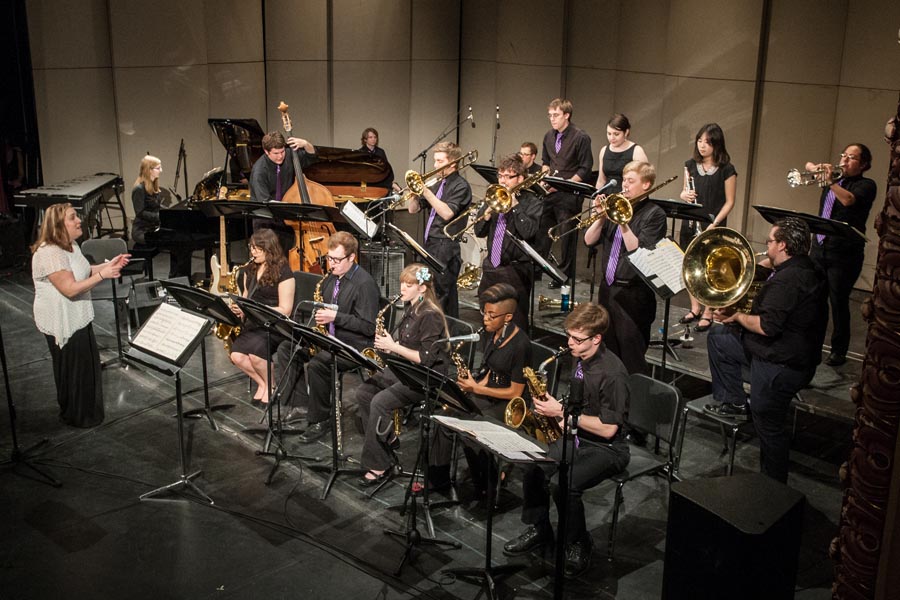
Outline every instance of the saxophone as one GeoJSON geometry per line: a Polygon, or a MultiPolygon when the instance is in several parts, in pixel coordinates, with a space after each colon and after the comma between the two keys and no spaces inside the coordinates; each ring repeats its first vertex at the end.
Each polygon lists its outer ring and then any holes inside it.
{"type": "MultiPolygon", "coordinates": [[[[321,287],[327,275],[326,273],[316,284],[313,295],[313,301],[323,303],[324,299],[323,295],[321,291],[321,287]]],[[[328,331],[324,324],[317,324],[312,328],[317,332],[323,335],[328,335],[328,331]]],[[[313,346],[308,347],[308,353],[310,357],[315,356],[317,349],[313,346]]],[[[313,310],[312,316],[314,319],[315,313],[313,310]]]]}
{"type": "MultiPolygon", "coordinates": [[[[468,378],[470,375],[470,371],[465,361],[458,352],[466,341],[464,340],[459,342],[451,352],[450,358],[457,370],[457,378],[462,379],[468,378]]],[[[482,334],[486,328],[482,327],[475,333],[482,334]]]]}
{"type": "MultiPolygon", "coordinates": [[[[504,411],[504,421],[507,426],[516,429],[521,427],[526,433],[541,442],[549,444],[557,440],[561,436],[562,432],[556,419],[547,417],[536,413],[529,408],[522,397],[516,397],[509,401],[504,411]]],[[[548,365],[571,350],[567,347],[563,347],[539,365],[537,373],[530,367],[525,367],[523,372],[532,398],[538,398],[547,393],[547,369],[548,365]]]]}
{"type": "MultiPolygon", "coordinates": [[[[385,306],[377,314],[375,322],[375,337],[386,335],[385,320],[384,315],[400,298],[402,294],[396,294],[390,298],[385,306]]],[[[377,351],[372,347],[366,347],[361,352],[362,355],[376,363],[383,370],[385,366],[384,361],[377,351]]],[[[374,376],[375,372],[371,371],[367,374],[371,377],[374,376]]]]}
{"type": "MultiPolygon", "coordinates": [[[[231,354],[231,349],[234,339],[240,335],[241,331],[241,327],[228,325],[220,322],[215,327],[214,332],[217,338],[223,340],[224,346],[227,353],[231,354]]],[[[225,292],[239,296],[241,292],[238,286],[238,272],[252,263],[252,258],[245,263],[234,267],[228,276],[225,285],[225,292]]]]}

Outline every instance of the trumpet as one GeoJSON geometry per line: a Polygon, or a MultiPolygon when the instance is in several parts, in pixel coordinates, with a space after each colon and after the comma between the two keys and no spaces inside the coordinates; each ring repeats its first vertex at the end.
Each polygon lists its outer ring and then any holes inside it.
{"type": "Polygon", "coordinates": [[[599,211],[594,212],[595,207],[591,206],[578,214],[563,221],[548,229],[547,233],[550,238],[554,242],[571,233],[582,229],[586,229],[595,222],[605,217],[618,225],[624,225],[630,222],[633,216],[634,206],[646,199],[654,192],[675,180],[679,176],[675,175],[665,181],[634,198],[629,199],[620,193],[612,194],[600,201],[599,211]],[[574,227],[566,231],[561,231],[568,223],[574,221],[574,227]]]}
{"type": "Polygon", "coordinates": [[[472,150],[461,157],[443,166],[423,174],[413,170],[408,170],[405,174],[404,179],[407,186],[398,193],[403,201],[407,201],[416,196],[421,196],[424,192],[425,188],[434,185],[450,175],[444,172],[455,164],[457,166],[456,171],[460,171],[465,168],[474,164],[478,157],[478,150],[472,150]]]}
{"type": "Polygon", "coordinates": [[[485,204],[491,210],[497,213],[508,213],[512,208],[512,201],[516,194],[540,182],[545,176],[546,172],[539,172],[530,175],[511,188],[507,188],[500,184],[491,184],[487,189],[483,201],[472,205],[456,217],[444,227],[443,232],[449,238],[455,241],[461,237],[478,223],[477,218],[457,233],[451,234],[450,229],[459,221],[469,216],[473,211],[477,213],[485,204]]]}
{"type": "Polygon", "coordinates": [[[788,172],[787,177],[788,185],[792,188],[816,184],[820,187],[828,187],[837,180],[843,177],[843,169],[839,166],[833,166],[830,177],[826,177],[826,169],[821,169],[801,172],[799,169],[793,169],[788,172]]]}

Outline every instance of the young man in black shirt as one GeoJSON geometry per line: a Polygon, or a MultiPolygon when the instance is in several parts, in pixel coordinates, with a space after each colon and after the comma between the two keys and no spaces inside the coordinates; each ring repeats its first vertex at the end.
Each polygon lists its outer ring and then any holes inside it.
{"type": "MultiPolygon", "coordinates": [[[[571,123],[573,108],[572,101],[556,98],[548,105],[548,115],[551,127],[543,139],[542,160],[542,169],[550,175],[567,179],[576,182],[583,182],[589,177],[593,164],[593,156],[591,148],[591,139],[587,133],[571,123]]],[[[581,211],[581,197],[570,193],[551,189],[551,193],[545,198],[540,230],[545,232],[552,226],[568,220],[581,211]]],[[[567,235],[562,242],[561,261],[559,265],[560,270],[566,274],[570,283],[575,279],[576,269],[577,235],[567,235]]],[[[544,256],[548,256],[552,243],[548,236],[540,236],[537,250],[544,256]]],[[[555,281],[548,285],[552,288],[558,288],[562,285],[555,281]]],[[[572,228],[571,223],[562,229],[562,234],[572,228]]]]}
{"type": "MultiPolygon", "coordinates": [[[[850,239],[816,234],[813,240],[810,256],[827,276],[832,317],[831,353],[825,362],[832,367],[845,363],[850,339],[850,320],[849,297],[862,268],[865,250],[865,240],[858,238],[850,239]]],[[[832,165],[807,163],[805,168],[810,171],[823,170],[824,181],[831,183],[821,192],[819,216],[845,222],[865,234],[869,213],[877,194],[877,187],[874,181],[861,175],[871,167],[872,154],[864,144],[856,143],[847,146],[840,155],[840,166],[843,171],[842,176],[832,183],[832,165]]]]}
{"type": "MultiPolygon", "coordinates": [[[[468,207],[472,200],[472,191],[467,181],[458,173],[457,162],[463,155],[459,146],[451,142],[443,142],[434,147],[434,169],[445,167],[442,172],[446,175],[444,179],[430,188],[426,188],[418,201],[410,201],[408,207],[409,213],[416,213],[423,209],[427,211],[424,239],[424,248],[439,261],[447,266],[443,274],[435,274],[435,290],[445,315],[458,318],[459,314],[458,303],[457,282],[462,262],[459,242],[448,238],[443,231],[444,227],[468,207]]],[[[461,222],[455,225],[451,234],[464,228],[467,223],[461,222]]]]}
{"type": "MultiPolygon", "coordinates": [[[[589,567],[593,543],[586,526],[582,494],[626,467],[631,456],[622,429],[629,410],[628,374],[622,362],[602,342],[610,320],[607,312],[601,305],[581,304],[566,317],[564,325],[575,366],[573,380],[580,379],[579,387],[583,387],[583,412],[579,418],[577,438],[568,442],[567,452],[572,467],[567,505],[566,532],[557,532],[566,538],[565,576],[576,577],[589,567]]],[[[553,542],[553,531],[550,521],[548,480],[556,469],[534,465],[529,467],[523,477],[523,501],[522,521],[529,526],[522,534],[505,545],[504,552],[509,555],[518,555],[553,542]]],[[[541,398],[534,398],[534,412],[563,422],[563,405],[549,394],[541,398]]],[[[560,460],[563,440],[559,439],[549,446],[550,457],[560,460]]],[[[562,505],[565,491],[556,488],[554,497],[557,508],[562,505]]]]}
{"type": "Polygon", "coordinates": [[[790,440],[783,424],[793,396],[810,382],[821,359],[821,349],[827,322],[827,286],[822,275],[808,255],[810,246],[810,232],[805,222],[796,218],[782,218],[772,227],[766,240],[767,258],[774,270],[755,298],[749,314],[718,308],[714,319],[733,326],[712,328],[708,338],[709,363],[712,376],[712,391],[717,404],[706,405],[705,410],[713,414],[744,420],[748,418],[747,398],[743,386],[742,369],[749,369],[750,377],[749,409],[760,444],[761,472],[777,480],[786,483],[788,474],[790,440]]]}
{"type": "MultiPolygon", "coordinates": [[[[585,231],[584,241],[589,247],[602,242],[600,279],[598,291],[598,303],[608,308],[610,315],[610,329],[605,338],[606,344],[622,361],[630,373],[643,373],[647,370],[645,355],[650,342],[651,328],[656,318],[657,297],[624,256],[638,248],[653,248],[666,234],[666,217],[663,210],[651,202],[644,201],[635,205],[632,219],[628,224],[619,225],[602,216],[585,231]]],[[[622,178],[622,195],[630,200],[643,194],[654,185],[656,177],[655,168],[647,162],[633,161],[624,166],[622,178]]],[[[594,202],[594,210],[600,212],[601,201],[598,197],[594,202]]]]}
{"type": "MultiPolygon", "coordinates": [[[[497,283],[509,283],[518,291],[517,306],[513,319],[520,328],[527,330],[531,295],[533,264],[531,260],[511,238],[510,234],[531,244],[537,234],[542,206],[535,194],[529,190],[521,190],[512,198],[512,208],[506,213],[495,213],[487,206],[473,229],[476,236],[487,240],[487,253],[482,264],[482,276],[478,291],[479,298],[487,288],[497,283]]],[[[509,189],[524,181],[524,166],[519,156],[512,154],[501,159],[498,168],[498,182],[509,189]]]]}

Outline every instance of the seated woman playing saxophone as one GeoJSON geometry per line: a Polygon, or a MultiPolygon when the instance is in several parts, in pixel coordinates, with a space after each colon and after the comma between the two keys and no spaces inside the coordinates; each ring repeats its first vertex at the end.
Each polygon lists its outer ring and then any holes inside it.
{"type": "MultiPolygon", "coordinates": [[[[407,306],[402,319],[392,335],[386,331],[376,330],[374,346],[378,352],[395,354],[411,361],[434,369],[443,374],[447,372],[446,344],[436,344],[439,339],[448,337],[447,323],[434,292],[433,275],[427,266],[413,263],[404,268],[400,275],[400,298],[407,306]]],[[[399,440],[394,434],[392,423],[393,411],[422,400],[422,394],[405,386],[388,367],[361,384],[356,393],[358,415],[365,438],[360,463],[369,471],[357,482],[364,487],[376,485],[392,476],[391,459],[384,446],[399,445],[399,440]]],[[[430,460],[449,465],[449,456],[433,455],[430,460]]]]}

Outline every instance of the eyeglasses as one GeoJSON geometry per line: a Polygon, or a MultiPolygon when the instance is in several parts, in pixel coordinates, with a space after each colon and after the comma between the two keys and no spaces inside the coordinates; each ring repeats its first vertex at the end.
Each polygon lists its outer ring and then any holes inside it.
{"type": "Polygon", "coordinates": [[[498,179],[503,178],[501,179],[509,180],[518,178],[519,176],[518,174],[512,173],[506,174],[508,173],[498,173],[498,179]]]}
{"type": "Polygon", "coordinates": [[[568,332],[566,332],[567,337],[572,340],[576,342],[576,344],[581,344],[588,340],[592,338],[594,336],[590,336],[582,338],[577,337],[568,332]]]}
{"type": "Polygon", "coordinates": [[[260,247],[254,244],[250,243],[249,245],[248,243],[248,248],[250,251],[262,249],[260,247]]]}
{"type": "Polygon", "coordinates": [[[860,160],[860,156],[854,154],[842,153],[839,155],[841,159],[844,159],[858,161],[860,160]]]}
{"type": "Polygon", "coordinates": [[[521,156],[531,156],[535,154],[531,152],[530,152],[518,152],[518,155],[521,156]]]}
{"type": "Polygon", "coordinates": [[[485,312],[484,309],[480,309],[480,313],[485,316],[487,316],[490,320],[494,320],[501,317],[511,314],[513,314],[509,312],[501,313],[485,312]]]}
{"type": "Polygon", "coordinates": [[[774,243],[778,240],[772,239],[767,239],[765,240],[766,244],[774,243]]]}
{"type": "Polygon", "coordinates": [[[352,255],[346,255],[342,257],[335,257],[328,255],[325,256],[326,260],[330,263],[334,264],[338,264],[342,262],[344,260],[350,257],[352,255]]]}

